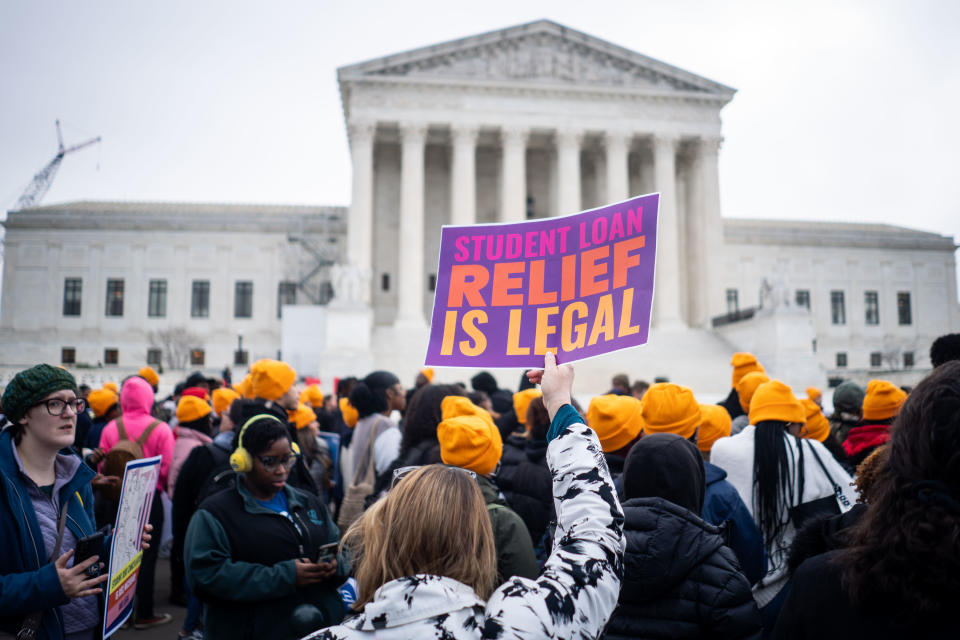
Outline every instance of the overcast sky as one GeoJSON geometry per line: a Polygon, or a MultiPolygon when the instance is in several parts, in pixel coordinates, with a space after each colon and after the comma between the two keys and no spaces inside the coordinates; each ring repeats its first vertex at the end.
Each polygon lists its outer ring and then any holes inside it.
{"type": "Polygon", "coordinates": [[[349,204],[350,164],[335,70],[343,65],[545,17],[739,89],[723,113],[725,142],[721,154],[721,197],[724,216],[887,222],[960,236],[960,2],[952,0],[755,2],[490,0],[478,4],[419,0],[400,2],[251,2],[227,1],[97,2],[5,0],[0,6],[0,201],[6,210],[56,150],[54,120],[60,118],[67,144],[101,134],[102,144],[67,157],[44,203],[84,199],[349,204]]]}

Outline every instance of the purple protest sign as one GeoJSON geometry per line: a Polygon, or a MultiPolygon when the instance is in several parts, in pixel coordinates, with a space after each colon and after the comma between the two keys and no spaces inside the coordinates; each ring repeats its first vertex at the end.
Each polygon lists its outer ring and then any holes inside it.
{"type": "Polygon", "coordinates": [[[428,366],[541,368],[547,350],[557,352],[559,362],[571,362],[646,343],[648,338],[654,282],[659,194],[652,194],[567,216],[515,223],[443,227],[430,338],[425,362],[428,366]]]}

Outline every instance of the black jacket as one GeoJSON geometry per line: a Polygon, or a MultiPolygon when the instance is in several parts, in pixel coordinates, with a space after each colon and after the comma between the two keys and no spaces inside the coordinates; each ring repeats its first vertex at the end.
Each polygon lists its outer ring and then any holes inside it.
{"type": "Polygon", "coordinates": [[[522,459],[518,460],[502,455],[500,471],[497,476],[497,483],[509,506],[519,515],[526,525],[535,547],[540,543],[549,524],[554,517],[552,477],[545,460],[547,442],[543,440],[537,441],[523,439],[522,459]]]}
{"type": "Polygon", "coordinates": [[[760,638],[761,619],[746,579],[740,571],[735,555],[725,546],[719,529],[707,523],[691,512],[663,498],[632,498],[623,504],[627,549],[624,558],[624,574],[618,606],[607,627],[607,638],[681,639],[686,638],[760,638]]]}
{"type": "Polygon", "coordinates": [[[892,639],[901,640],[952,639],[960,637],[960,620],[948,606],[943,613],[935,615],[910,612],[899,613],[883,608],[866,609],[853,605],[841,583],[842,567],[839,563],[843,550],[818,555],[805,561],[794,575],[790,592],[783,605],[776,627],[776,640],[822,640],[833,638],[875,640],[892,639]]]}

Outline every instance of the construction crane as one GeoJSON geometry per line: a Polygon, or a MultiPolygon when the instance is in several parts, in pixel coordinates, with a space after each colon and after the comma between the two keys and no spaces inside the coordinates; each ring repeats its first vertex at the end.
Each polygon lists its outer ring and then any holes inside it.
{"type": "Polygon", "coordinates": [[[56,120],[56,126],[58,142],[58,152],[52,160],[35,175],[16,203],[14,210],[22,210],[39,204],[49,189],[60,165],[65,155],[85,148],[101,141],[101,137],[99,136],[67,148],[64,147],[59,120],[56,120]]]}

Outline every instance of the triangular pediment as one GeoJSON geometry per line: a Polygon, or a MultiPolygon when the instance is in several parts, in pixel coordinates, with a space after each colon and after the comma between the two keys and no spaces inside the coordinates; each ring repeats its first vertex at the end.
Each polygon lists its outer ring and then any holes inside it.
{"type": "Polygon", "coordinates": [[[669,92],[674,91],[701,93],[729,98],[735,93],[734,89],[635,52],[547,20],[535,22],[418,49],[341,68],[339,74],[341,82],[356,79],[384,77],[415,80],[490,82],[515,82],[519,84],[561,84],[669,92]]]}

